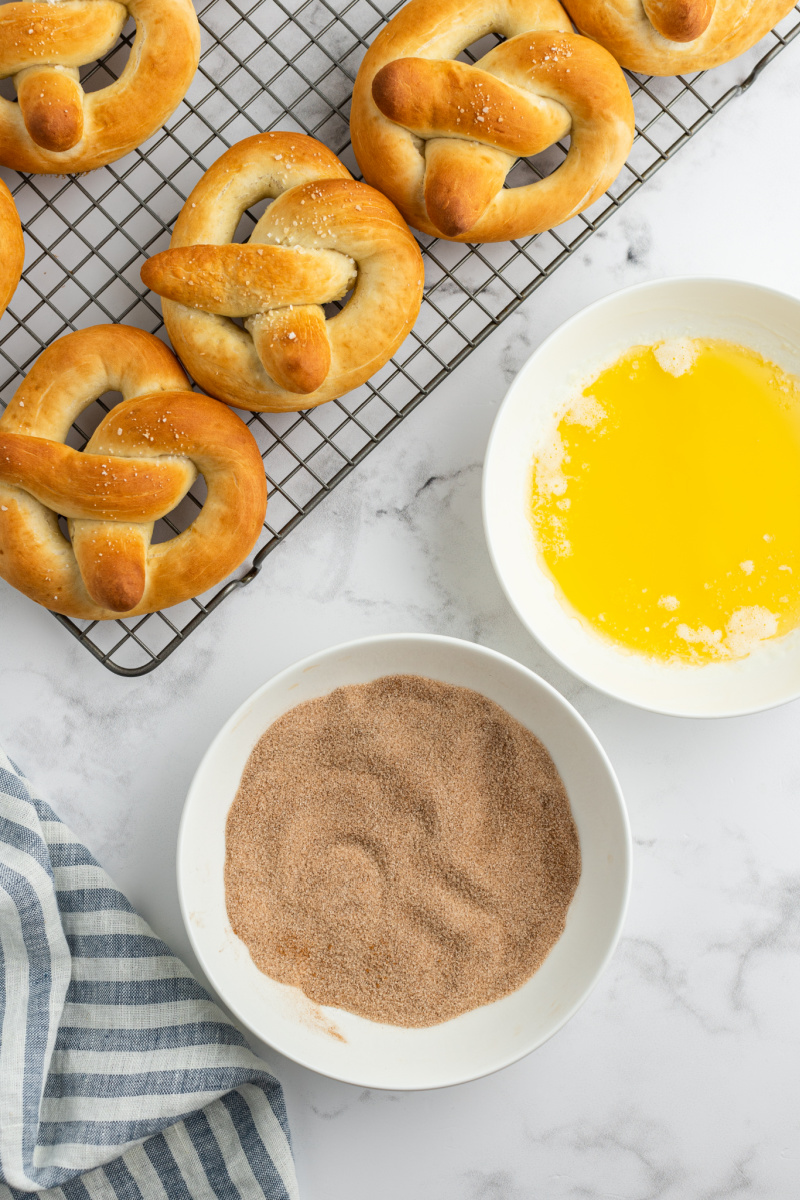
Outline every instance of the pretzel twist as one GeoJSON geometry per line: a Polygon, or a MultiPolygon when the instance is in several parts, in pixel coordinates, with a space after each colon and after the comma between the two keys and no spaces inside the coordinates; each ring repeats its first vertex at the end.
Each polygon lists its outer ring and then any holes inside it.
{"type": "Polygon", "coordinates": [[[627,157],[634,135],[634,110],[626,81],[614,59],[596,43],[573,33],[568,15],[556,0],[411,0],[377,37],[363,60],[354,89],[350,123],[353,148],[366,180],[386,193],[415,228],[456,241],[497,241],[532,235],[566,221],[593,203],[612,183],[627,157]],[[537,154],[569,134],[572,143],[564,163],[548,177],[528,185],[506,189],[503,182],[518,157],[537,154]],[[464,48],[493,32],[507,38],[472,66],[455,60],[464,48]]]}
{"type": "Polygon", "coordinates": [[[20,0],[0,6],[0,78],[12,77],[17,91],[17,104],[0,97],[0,162],[19,171],[42,173],[68,173],[88,171],[118,159],[148,139],[172,113],[188,89],[199,60],[199,28],[191,0],[20,0]],[[136,35],[127,64],[118,80],[99,90],[84,94],[77,69],[104,56],[114,46],[129,15],[136,21],[136,35]]]}
{"type": "Polygon", "coordinates": [[[275,132],[250,137],[231,148],[209,169],[193,190],[176,223],[170,248],[148,261],[141,270],[143,282],[162,297],[164,318],[173,346],[190,373],[204,389],[225,402],[256,411],[278,411],[312,407],[355,388],[386,363],[408,333],[417,316],[422,298],[423,268],[419,247],[394,207],[382,194],[352,179],[343,164],[325,147],[304,135],[275,132]],[[265,198],[273,198],[245,245],[231,243],[243,211],[265,198]],[[339,313],[327,319],[322,305],[342,299],[352,287],[353,295],[339,313]],[[244,318],[244,329],[234,324],[232,318],[244,318]]]}
{"type": "Polygon", "coordinates": [[[153,335],[125,326],[98,326],[60,338],[41,354],[0,420],[0,576],[36,602],[71,617],[93,619],[142,614],[173,605],[208,590],[237,567],[249,553],[261,530],[266,504],[266,483],[258,446],[244,423],[223,404],[187,390],[187,381],[172,353],[153,335]],[[186,530],[166,542],[151,544],[153,522],[167,515],[184,498],[199,472],[206,479],[207,497],[198,516],[186,530]],[[99,396],[110,390],[120,391],[124,399],[101,421],[82,453],[64,444],[72,422],[99,396]],[[68,517],[70,541],[59,530],[58,516],[68,517]]]}
{"type": "Polygon", "coordinates": [[[664,76],[709,69],[731,60],[754,45],[795,6],[793,0],[643,0],[563,0],[580,31],[608,49],[625,68],[645,74],[664,76]]]}
{"type": "Polygon", "coordinates": [[[24,259],[24,242],[21,224],[12,196],[5,184],[0,179],[0,318],[4,312],[20,280],[24,259]]]}

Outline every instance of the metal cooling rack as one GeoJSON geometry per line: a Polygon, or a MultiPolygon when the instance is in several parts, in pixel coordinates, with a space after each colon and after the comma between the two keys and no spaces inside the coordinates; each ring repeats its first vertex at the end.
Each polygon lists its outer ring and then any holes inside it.
{"type": "MultiPolygon", "coordinates": [[[[400,4],[373,0],[199,0],[198,12],[204,40],[200,68],[187,97],[164,129],[120,162],[82,177],[25,176],[3,170],[25,227],[27,250],[24,278],[0,324],[0,404],[5,405],[42,348],[69,330],[105,322],[124,322],[157,333],[163,329],[159,300],[142,286],[138,273],[144,260],[168,245],[171,228],[189,192],[204,171],[231,144],[252,133],[275,128],[306,132],[326,143],[357,174],[348,136],[348,112],[352,83],[367,45],[400,4]]],[[[555,230],[524,241],[472,246],[421,238],[426,268],[425,298],[416,327],[390,363],[359,391],[306,413],[242,414],[261,447],[270,493],[267,520],[249,569],[206,595],[165,611],[130,620],[80,622],[56,617],[104,666],[121,675],[143,675],[165,660],[228,595],[255,579],[269,553],[418,403],[720,109],[747,88],[800,30],[799,6],[752,52],[716,71],[665,79],[628,75],[636,112],[637,134],[628,163],[609,192],[587,211],[555,230]]],[[[111,55],[83,72],[83,86],[91,91],[119,75],[134,36],[132,23],[111,55]]],[[[517,163],[508,183],[526,183],[555,169],[568,149],[561,143],[535,159],[517,163]]],[[[202,503],[202,492],[196,489],[155,531],[157,541],[185,529],[202,503]]],[[[81,449],[116,397],[97,401],[71,430],[70,444],[81,449]]],[[[237,236],[247,238],[259,212],[246,213],[237,236]]],[[[466,61],[480,57],[496,39],[490,38],[466,52],[466,61]]],[[[14,96],[5,82],[0,94],[14,96]]]]}

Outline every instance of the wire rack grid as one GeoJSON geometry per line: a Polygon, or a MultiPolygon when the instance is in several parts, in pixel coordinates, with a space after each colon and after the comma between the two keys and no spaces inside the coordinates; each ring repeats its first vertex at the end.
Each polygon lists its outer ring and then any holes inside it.
{"type": "MultiPolygon", "coordinates": [[[[198,11],[203,40],[200,67],[188,95],[163,130],[122,161],[82,177],[25,176],[4,170],[25,228],[27,252],[23,280],[0,324],[0,404],[5,406],[41,349],[65,332],[97,323],[125,322],[159,334],[163,329],[159,301],[143,287],[138,274],[144,260],[168,245],[171,228],[192,186],[226,148],[251,133],[277,128],[307,133],[326,143],[358,175],[349,141],[348,110],[353,80],[367,46],[400,4],[375,0],[200,0],[198,11]]],[[[161,664],[228,595],[256,578],[269,552],[491,332],[723,106],[747,88],[800,30],[800,3],[758,47],[727,67],[686,77],[658,78],[627,74],[636,112],[637,133],[629,160],[608,194],[568,223],[531,239],[500,244],[468,245],[421,238],[426,280],[422,312],[412,333],[388,365],[359,390],[307,413],[242,414],[262,450],[270,497],[266,522],[250,565],[210,593],[176,607],[139,618],[85,623],[53,614],[104,666],[121,675],[140,675],[161,664]]],[[[84,88],[92,90],[119,76],[135,33],[130,23],[112,54],[82,72],[84,88]]],[[[561,142],[533,160],[520,160],[509,177],[509,187],[543,177],[559,166],[569,146],[561,142]]],[[[203,501],[202,479],[178,509],[156,527],[154,540],[164,540],[187,526],[203,501]]],[[[98,399],[72,428],[69,443],[80,450],[116,397],[98,399]]],[[[260,211],[244,214],[237,236],[247,238],[260,211]]],[[[474,61],[494,43],[492,38],[465,51],[465,61],[474,61]]],[[[6,81],[0,93],[13,96],[6,81]]]]}

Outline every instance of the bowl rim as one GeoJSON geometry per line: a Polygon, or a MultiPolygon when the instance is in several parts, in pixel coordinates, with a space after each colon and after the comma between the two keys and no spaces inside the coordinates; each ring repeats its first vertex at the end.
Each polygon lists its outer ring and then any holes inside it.
{"type": "Polygon", "coordinates": [[[597,692],[641,710],[659,715],[692,720],[719,720],[752,715],[781,707],[800,698],[800,680],[793,692],[780,698],[738,708],[718,711],[694,710],[647,703],[633,699],[624,691],[591,679],[576,665],[554,649],[533,627],[519,607],[506,580],[496,552],[490,524],[489,505],[488,465],[500,437],[499,429],[502,416],[519,381],[537,355],[586,317],[613,301],[636,293],[657,290],[670,285],[729,284],[788,300],[800,307],[800,296],[750,280],[721,275],[681,275],[665,275],[657,279],[644,281],[615,290],[583,307],[556,327],[533,349],[508,385],[492,424],[484,456],[481,489],[481,504],[484,538],[495,575],[510,606],[527,632],[550,657],[574,677],[597,692]]]}
{"type": "Polygon", "coordinates": [[[597,736],[577,709],[553,686],[522,663],[492,648],[460,638],[432,633],[398,632],[373,635],[336,644],[313,653],[282,669],[254,690],[229,717],[209,744],[197,766],[186,794],[179,825],[176,853],[176,881],[181,915],[192,949],[217,1000],[232,1013],[236,1021],[258,1039],[291,1061],[322,1076],[341,1082],[378,1091],[405,1092],[432,1091],[473,1081],[493,1074],[527,1057],[560,1031],[583,1005],[597,985],[618,945],[628,910],[632,881],[632,834],[624,796],[612,764],[597,736]],[[253,1026],[240,1011],[236,1002],[227,996],[196,937],[188,911],[183,874],[184,847],[191,816],[191,802],[205,768],[233,729],[262,694],[279,685],[289,676],[307,669],[327,657],[370,645],[411,641],[451,645],[494,661],[510,665],[544,691],[548,698],[574,719],[592,744],[611,785],[611,792],[621,824],[623,848],[620,858],[622,895],[611,938],[596,969],[576,999],[544,1035],[533,1039],[488,1068],[457,1075],[437,1083],[416,1085],[366,1082],[352,1075],[320,1070],[308,1056],[288,1051],[253,1026]]]}

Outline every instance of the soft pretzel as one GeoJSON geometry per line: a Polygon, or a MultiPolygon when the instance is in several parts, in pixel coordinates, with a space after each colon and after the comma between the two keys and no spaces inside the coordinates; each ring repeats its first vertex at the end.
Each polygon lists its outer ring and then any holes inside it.
{"type": "Polygon", "coordinates": [[[0,318],[4,312],[20,280],[24,258],[24,243],[21,223],[11,193],[0,179],[0,318]]]}
{"type": "Polygon", "coordinates": [[[275,132],[253,136],[231,147],[206,173],[193,190],[176,223],[170,249],[147,261],[141,272],[144,283],[162,296],[164,318],[173,346],[190,373],[207,392],[235,406],[262,412],[310,408],[359,386],[386,363],[415,323],[422,299],[423,266],[419,247],[394,206],[374,189],[353,180],[341,162],[321,144],[304,135],[275,132]],[[265,198],[274,198],[245,245],[231,243],[243,211],[265,198]],[[343,298],[352,286],[353,295],[341,311],[327,319],[322,305],[343,298]],[[231,318],[245,318],[242,329],[231,318]]]}
{"type": "Polygon", "coordinates": [[[23,172],[63,174],[88,171],[118,159],[148,139],[173,112],[188,89],[199,60],[199,27],[191,0],[22,0],[0,5],[0,78],[13,77],[17,92],[17,103],[0,97],[0,163],[23,172]],[[114,45],[129,15],[136,21],[136,35],[127,64],[118,80],[99,90],[85,94],[80,85],[78,68],[104,56],[114,45]]]}
{"type": "Polygon", "coordinates": [[[634,112],[629,90],[617,62],[596,43],[573,33],[569,18],[557,0],[411,0],[386,26],[367,52],[356,79],[351,112],[351,141],[365,179],[391,198],[411,225],[426,233],[458,241],[487,242],[529,236],[566,221],[593,203],[611,184],[624,163],[634,138],[634,112]],[[572,140],[566,159],[549,177],[524,186],[504,189],[504,179],[518,157],[533,156],[568,134],[572,140]],[[454,60],[467,46],[494,32],[507,38],[472,66],[454,60]]]}
{"type": "Polygon", "coordinates": [[[639,73],[663,76],[694,72],[715,67],[743,53],[756,43],[794,7],[794,0],[563,0],[579,29],[609,50],[622,66],[639,73]]]}
{"type": "Polygon", "coordinates": [[[252,549],[263,523],[266,504],[266,482],[259,450],[247,426],[229,409],[210,398],[188,391],[186,378],[171,352],[155,336],[133,328],[109,325],[90,328],[66,335],[44,350],[0,419],[0,576],[36,602],[70,617],[95,620],[138,615],[173,605],[206,591],[235,569],[252,549]],[[151,545],[152,525],[181,502],[199,472],[205,479],[208,497],[190,527],[168,541],[151,545]],[[124,399],[101,421],[82,453],[64,444],[71,424],[87,406],[108,390],[120,391],[124,399]],[[58,515],[69,518],[69,542],[59,528],[58,515]]]}

